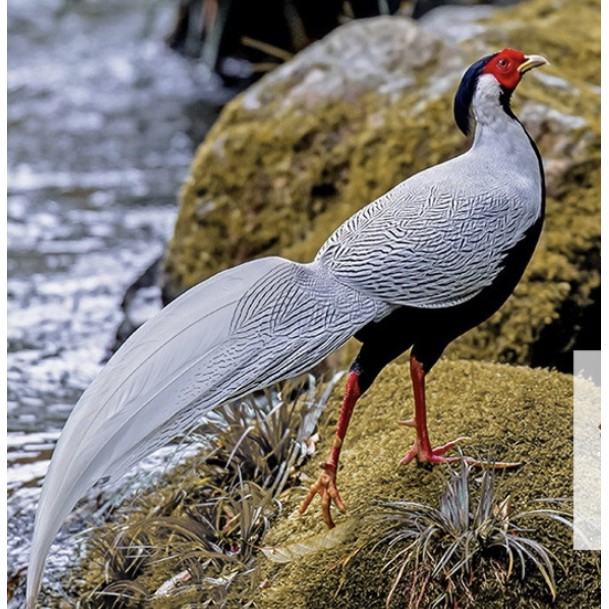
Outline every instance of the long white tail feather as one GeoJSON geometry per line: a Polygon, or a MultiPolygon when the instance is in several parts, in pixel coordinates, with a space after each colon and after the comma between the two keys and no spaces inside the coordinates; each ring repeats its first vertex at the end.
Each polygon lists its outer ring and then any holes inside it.
{"type": "Polygon", "coordinates": [[[301,265],[279,258],[265,258],[222,272],[185,293],[132,335],[83,394],[68,420],[57,444],[43,487],[37,513],[28,571],[27,598],[28,609],[34,609],[47,553],[65,518],[80,498],[100,479],[119,478],[133,465],[188,427],[212,408],[283,379],[306,371],[342,344],[360,328],[387,313],[387,306],[335,281],[319,263],[301,265]]]}

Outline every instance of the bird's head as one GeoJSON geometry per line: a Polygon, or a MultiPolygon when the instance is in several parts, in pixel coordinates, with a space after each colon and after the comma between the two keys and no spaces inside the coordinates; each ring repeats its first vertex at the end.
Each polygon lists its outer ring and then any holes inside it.
{"type": "Polygon", "coordinates": [[[525,73],[532,69],[549,63],[544,57],[537,55],[526,55],[519,51],[507,48],[499,52],[483,57],[472,65],[465,73],[455,96],[454,105],[454,114],[457,124],[463,133],[468,135],[471,129],[470,120],[470,109],[477,89],[482,82],[492,83],[499,96],[499,100],[507,113],[511,114],[509,103],[511,95],[519,83],[525,73]]]}

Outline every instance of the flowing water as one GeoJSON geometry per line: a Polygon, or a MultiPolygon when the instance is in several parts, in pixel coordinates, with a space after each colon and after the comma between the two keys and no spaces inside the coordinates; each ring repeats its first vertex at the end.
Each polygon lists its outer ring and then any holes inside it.
{"type": "MultiPolygon", "coordinates": [[[[186,174],[196,144],[216,114],[225,94],[204,66],[174,54],[163,45],[163,37],[171,28],[175,3],[158,0],[10,0],[8,7],[8,345],[8,576],[20,587],[31,533],[34,506],[53,445],[75,401],[96,374],[121,318],[120,303],[125,290],[162,252],[176,219],[176,194],[186,174]]],[[[160,304],[158,290],[151,288],[144,292],[145,316],[160,304]]]]}

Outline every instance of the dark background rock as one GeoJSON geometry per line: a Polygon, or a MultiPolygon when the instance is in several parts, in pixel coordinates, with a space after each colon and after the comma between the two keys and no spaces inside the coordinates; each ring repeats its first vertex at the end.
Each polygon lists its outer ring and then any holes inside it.
{"type": "Polygon", "coordinates": [[[182,0],[178,6],[175,25],[166,40],[170,47],[191,56],[200,56],[229,84],[240,83],[244,85],[257,79],[260,75],[278,65],[286,57],[301,50],[314,41],[322,38],[342,23],[347,17],[356,19],[396,13],[400,5],[400,0],[351,0],[347,4],[341,0],[265,0],[257,2],[246,0],[182,0]]]}

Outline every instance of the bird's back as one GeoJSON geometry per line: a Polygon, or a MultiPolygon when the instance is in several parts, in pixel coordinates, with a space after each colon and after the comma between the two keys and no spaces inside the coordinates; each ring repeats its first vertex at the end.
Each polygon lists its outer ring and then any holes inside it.
{"type": "Polygon", "coordinates": [[[449,307],[470,299],[491,283],[501,270],[504,259],[543,213],[543,178],[536,150],[521,123],[506,116],[502,125],[493,125],[493,130],[478,129],[473,147],[465,154],[412,176],[350,218],[331,236],[316,257],[338,280],[392,304],[428,308],[449,307]],[[493,137],[498,128],[502,137],[493,137]]]}

